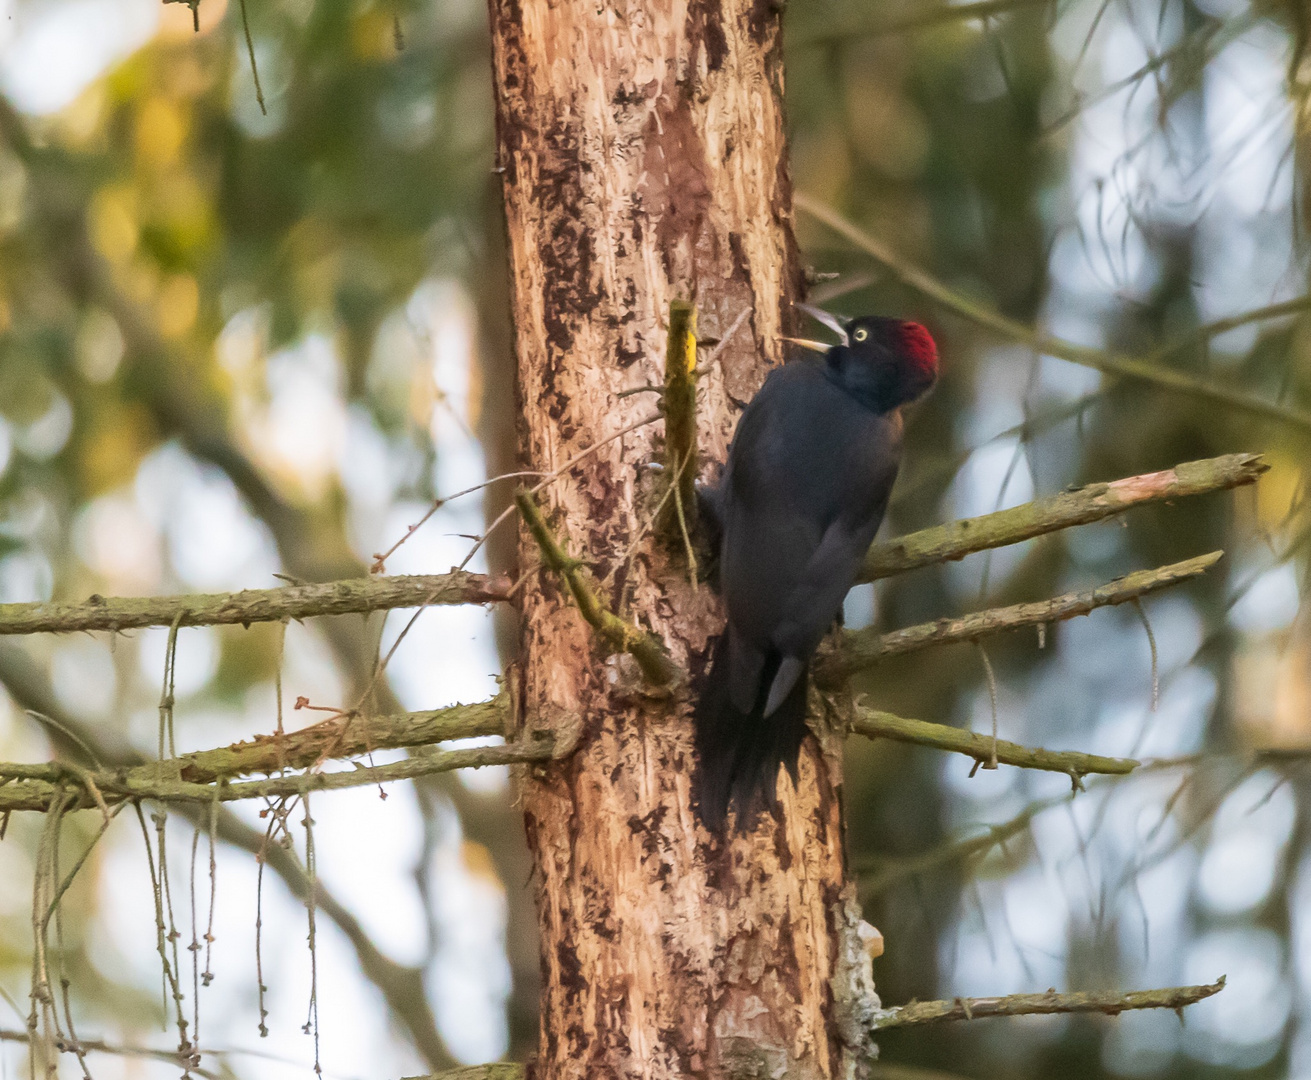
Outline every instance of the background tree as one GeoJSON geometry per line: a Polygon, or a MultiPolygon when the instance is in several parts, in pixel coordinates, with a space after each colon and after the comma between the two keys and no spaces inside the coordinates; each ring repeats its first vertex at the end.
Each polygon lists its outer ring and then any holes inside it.
{"type": "MultiPolygon", "coordinates": [[[[851,600],[848,623],[884,630],[1068,591],[1224,547],[1228,557],[1199,581],[1145,603],[1153,642],[1127,607],[995,643],[908,652],[855,679],[871,707],[988,730],[991,671],[1002,738],[1129,757],[1201,756],[1068,793],[1068,777],[1004,768],[991,772],[915,744],[848,740],[844,807],[867,914],[888,939],[875,973],[885,1002],[1007,991],[1165,986],[1231,974],[1229,990],[1186,1016],[1000,1022],[880,1035],[885,1060],[972,1074],[1295,1074],[1305,1053],[1297,996],[1305,656],[1299,625],[1302,254],[1297,230],[1301,38],[1295,10],[1176,5],[992,4],[881,10],[878,23],[840,5],[789,14],[785,44],[801,258],[769,265],[842,274],[816,291],[841,309],[895,311],[929,321],[947,356],[943,386],[918,413],[888,534],[1225,451],[1262,451],[1273,467],[1252,496],[1190,498],[951,564],[893,578],[851,600]]],[[[248,8],[206,3],[164,10],[162,29],[103,76],[58,98],[69,43],[97,37],[92,16],[56,35],[58,7],[24,5],[2,59],[10,105],[0,117],[0,361],[7,440],[0,588],[11,601],[217,590],[358,577],[422,515],[426,502],[510,469],[515,425],[503,256],[496,176],[485,12],[337,2],[248,8]]],[[[313,795],[312,828],[291,776],[214,819],[217,838],[248,848],[313,906],[323,1061],[330,1070],[400,1073],[536,1047],[537,959],[526,858],[511,798],[432,772],[414,784],[313,795]],[[504,1027],[494,963],[500,955],[512,974],[504,1027]],[[486,914],[504,887],[507,938],[486,914]]],[[[494,696],[491,616],[460,607],[428,610],[373,677],[410,616],[336,616],[279,624],[178,629],[172,717],[179,752],[292,725],[295,699],[382,716],[494,696]]],[[[33,637],[0,653],[0,674],[14,703],[1,757],[100,769],[156,754],[171,615],[153,630],[33,637]]],[[[137,1045],[160,1015],[151,882],[129,813],[108,829],[60,904],[49,956],[67,966],[78,1035],[137,1045]]],[[[219,845],[216,980],[201,992],[200,1043],[248,1046],[265,1007],[274,1048],[307,1061],[305,909],[265,889],[263,1003],[254,994],[255,861],[219,845]]],[[[6,843],[2,985],[21,1004],[32,967],[32,895],[66,874],[101,825],[93,812],[10,815],[6,843]]],[[[643,287],[624,300],[640,318],[616,331],[570,294],[558,297],[584,366],[642,339],[629,390],[660,372],[666,293],[643,287]]],[[[387,572],[437,573],[465,557],[469,540],[509,504],[509,482],[447,507],[384,561],[387,572]]],[[[204,939],[209,802],[175,804],[163,826],[186,1001],[190,858],[198,851],[198,942],[204,939]]],[[[771,321],[726,345],[702,406],[705,459],[720,456],[732,413],[775,350],[771,321]]],[[[561,540],[599,560],[633,541],[591,535],[607,519],[629,534],[647,515],[627,496],[609,517],[585,501],[600,461],[542,495],[561,540]]],[[[683,251],[652,279],[688,286],[706,337],[727,335],[735,282],[700,284],[722,252],[683,251]]],[[[377,724],[350,741],[283,743],[274,773],[395,744],[398,725],[377,724]]],[[[546,570],[523,582],[530,618],[556,619],[580,650],[594,645],[546,570]]],[[[589,427],[653,404],[600,378],[567,442],[584,449],[589,427]]],[[[607,749],[604,723],[575,757],[527,783],[527,806],[565,792],[607,749]]],[[[10,769],[8,785],[48,809],[79,773],[10,769]]],[[[711,103],[718,12],[636,40],[702,42],[711,103]]],[[[671,580],[652,545],[642,549],[626,614],[651,617],[647,581],[671,580]]],[[[500,729],[475,709],[433,719],[423,739],[500,729]]],[[[183,777],[131,773],[142,784],[205,783],[227,768],[205,758],[183,777]]],[[[655,424],[605,452],[629,469],[654,445],[655,424]]],[[[610,228],[555,236],[567,265],[610,228]]],[[[484,570],[511,570],[510,529],[499,527],[484,570]]],[[[535,320],[520,341],[521,364],[551,356],[535,320]]],[[[382,778],[454,762],[422,752],[390,765],[382,778]]],[[[679,652],[712,625],[659,627],[679,652]]],[[[239,1074],[285,1067],[235,1054],[218,1060],[239,1074]]],[[[636,135],[694,146],[715,128],[636,135]]],[[[649,183],[616,153],[617,192],[649,183]]],[[[781,325],[788,288],[752,278],[750,291],[774,295],[781,325]]],[[[753,49],[772,63],[774,14],[753,49]]],[[[528,401],[529,446],[548,429],[528,401]]],[[[500,595],[498,576],[459,587],[500,595]]],[[[749,149],[763,163],[781,133],[749,149]]],[[[607,670],[591,655],[570,677],[607,670]]],[[[520,218],[512,244],[543,224],[520,218]]],[[[432,581],[398,600],[428,602],[432,581]]]]}

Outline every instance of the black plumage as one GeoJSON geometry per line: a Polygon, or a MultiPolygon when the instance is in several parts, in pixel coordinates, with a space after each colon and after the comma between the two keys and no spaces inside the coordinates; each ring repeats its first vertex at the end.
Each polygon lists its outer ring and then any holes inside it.
{"type": "Polygon", "coordinates": [[[719,579],[729,619],[717,645],[695,711],[698,764],[694,791],[699,818],[714,832],[723,834],[730,808],[736,809],[738,830],[748,828],[760,811],[774,808],[779,765],[787,767],[794,780],[805,727],[808,661],[836,618],[883,517],[900,462],[902,438],[901,406],[925,394],[937,376],[937,353],[930,335],[917,324],[870,316],[845,324],[846,341],[817,355],[798,357],[772,372],[741,417],[719,485],[705,494],[705,505],[719,530],[719,579]]]}

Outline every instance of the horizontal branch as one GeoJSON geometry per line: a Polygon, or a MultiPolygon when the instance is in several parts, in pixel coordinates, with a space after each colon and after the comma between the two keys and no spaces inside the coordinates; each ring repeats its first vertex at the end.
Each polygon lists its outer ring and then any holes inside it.
{"type": "Polygon", "coordinates": [[[0,603],[0,636],[45,632],[116,631],[154,626],[247,624],[435,605],[476,604],[505,600],[511,583],[508,579],[452,570],[449,574],[369,577],[221,594],[198,594],[137,598],[105,598],[97,595],[82,603],[0,603]]]}
{"type": "MultiPolygon", "coordinates": [[[[452,570],[449,574],[349,578],[333,582],[226,593],[134,598],[92,597],[85,602],[0,604],[0,635],[87,631],[118,631],[152,626],[248,624],[434,605],[495,602],[508,599],[509,579],[452,570]]],[[[1267,467],[1258,455],[1238,454],[1179,465],[1173,469],[1085,487],[995,513],[927,529],[870,548],[860,580],[873,580],[1111,516],[1135,506],[1253,483],[1267,467]]],[[[619,627],[603,631],[610,641],[630,640],[643,651],[652,637],[611,615],[619,627]]],[[[576,566],[552,540],[552,544],[577,581],[576,566]]],[[[609,614],[593,595],[597,610],[609,614]]]]}
{"type": "MultiPolygon", "coordinates": [[[[263,735],[230,746],[183,755],[163,763],[145,763],[122,771],[123,780],[148,782],[157,778],[162,767],[168,777],[199,784],[231,779],[239,776],[313,767],[330,758],[349,758],[375,751],[423,746],[454,739],[504,734],[508,698],[504,693],[483,703],[454,705],[444,709],[382,716],[341,715],[284,735],[263,735]]],[[[53,783],[68,779],[67,767],[58,763],[26,765],[0,764],[0,779],[38,779],[53,783]]]]}
{"type": "Polygon", "coordinates": [[[517,744],[425,751],[398,762],[331,772],[291,772],[261,780],[232,782],[230,778],[241,774],[315,768],[328,758],[346,758],[377,750],[425,746],[435,741],[501,732],[507,705],[504,695],[486,703],[394,717],[342,718],[282,736],[262,736],[253,741],[164,761],[112,769],[92,769],[58,763],[0,765],[0,812],[47,809],[60,790],[79,790],[79,799],[68,809],[83,809],[133,798],[204,803],[293,796],[308,791],[332,790],[404,780],[452,770],[548,759],[569,752],[573,742],[558,742],[550,730],[533,729],[517,744]]]}
{"type": "Polygon", "coordinates": [[[522,489],[515,496],[521,515],[540,550],[545,564],[564,580],[584,619],[614,651],[632,655],[648,681],[655,686],[666,686],[680,680],[681,673],[670,657],[663,642],[653,634],[634,625],[615,615],[597,594],[583,572],[584,564],[566,553],[551,531],[530,492],[522,489]]]}
{"type": "Polygon", "coordinates": [[[856,718],[851,726],[851,732],[873,739],[883,738],[963,754],[981,763],[997,762],[1018,767],[1063,773],[1076,778],[1091,774],[1125,775],[1138,768],[1139,762],[1131,759],[1112,758],[1071,751],[1057,751],[1028,747],[975,732],[920,720],[904,718],[889,713],[857,707],[856,718]]]}
{"type": "Polygon", "coordinates": [[[1125,1011],[1145,1009],[1181,1009],[1212,996],[1224,989],[1226,977],[1222,976],[1213,984],[1118,993],[1112,992],[1097,992],[1026,994],[919,1002],[883,1010],[871,1024],[872,1031],[950,1021],[979,1019],[988,1017],[1095,1012],[1113,1016],[1125,1011]]]}
{"type": "Polygon", "coordinates": [[[957,618],[946,618],[882,634],[869,630],[844,632],[840,646],[829,649],[818,658],[813,672],[817,684],[828,689],[838,685],[855,672],[874,666],[882,660],[935,646],[974,641],[1000,633],[1062,621],[1089,613],[1097,608],[1122,604],[1199,576],[1216,563],[1224,554],[1218,551],[1155,569],[1137,571],[1104,585],[1043,600],[984,610],[957,618]]]}
{"type": "Polygon", "coordinates": [[[1280,421],[1305,431],[1311,431],[1311,412],[1252,395],[1244,391],[1195,378],[1176,369],[1070,342],[1035,330],[953,290],[923,270],[901,259],[890,248],[827,206],[801,192],[794,193],[794,205],[837,233],[886,268],[906,286],[971,322],[1021,344],[1039,354],[1052,356],[1118,377],[1133,379],[1202,400],[1280,421]]]}
{"type": "Polygon", "coordinates": [[[959,520],[913,533],[872,547],[862,567],[860,581],[872,581],[941,562],[958,560],[971,553],[1013,544],[1069,527],[1096,522],[1138,506],[1237,487],[1255,482],[1269,467],[1259,454],[1235,454],[1181,464],[1170,469],[1108,482],[1100,482],[979,517],[959,520]]]}

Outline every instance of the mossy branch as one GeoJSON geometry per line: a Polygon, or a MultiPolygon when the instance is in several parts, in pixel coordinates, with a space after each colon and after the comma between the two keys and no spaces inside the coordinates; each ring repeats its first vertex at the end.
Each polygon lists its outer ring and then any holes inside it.
{"type": "Polygon", "coordinates": [[[830,648],[817,659],[814,670],[815,682],[822,687],[835,687],[851,675],[889,658],[935,646],[974,641],[999,633],[1048,624],[1084,615],[1098,608],[1130,602],[1142,596],[1193,579],[1214,565],[1224,554],[1218,551],[1151,570],[1137,571],[1096,588],[1064,594],[1045,600],[989,609],[957,618],[946,618],[882,634],[868,630],[845,632],[840,647],[830,648]]]}
{"type": "Polygon", "coordinates": [[[1107,482],[1096,483],[983,516],[956,521],[926,529],[872,547],[865,560],[859,580],[872,581],[937,563],[958,560],[974,552],[1010,545],[1065,528],[1095,522],[1142,505],[1233,488],[1255,482],[1269,467],[1259,454],[1235,454],[1181,464],[1170,469],[1107,482]]]}
{"type": "Polygon", "coordinates": [[[1181,1009],[1212,996],[1224,988],[1226,979],[1222,976],[1213,984],[1127,992],[1095,992],[1027,994],[919,1002],[883,1010],[871,1026],[873,1031],[950,1021],[1006,1016],[1096,1012],[1114,1016],[1126,1011],[1146,1009],[1181,1009]]]}
{"type": "Polygon", "coordinates": [[[666,501],[658,523],[659,533],[670,546],[681,547],[686,542],[690,552],[690,542],[686,538],[695,531],[697,458],[696,403],[696,311],[693,303],[674,299],[670,304],[662,409],[665,419],[665,475],[669,484],[676,487],[674,497],[666,501]]]}
{"type": "Polygon", "coordinates": [[[1112,758],[1072,751],[1057,751],[1028,747],[975,732],[915,719],[904,718],[888,713],[858,706],[850,732],[874,739],[882,738],[930,747],[967,756],[982,764],[993,762],[1019,767],[1067,774],[1076,780],[1086,774],[1126,775],[1141,764],[1131,759],[1112,758]]]}
{"type": "Polygon", "coordinates": [[[613,613],[597,594],[588,579],[583,563],[568,555],[552,533],[533,497],[526,489],[519,489],[515,498],[521,514],[541,552],[545,564],[560,576],[567,586],[585,620],[612,650],[625,652],[633,656],[646,679],[655,686],[667,686],[679,680],[681,673],[670,657],[663,643],[654,635],[622,619],[613,613]]]}
{"type": "Polygon", "coordinates": [[[511,584],[506,578],[455,571],[447,574],[354,578],[319,584],[307,584],[221,594],[198,594],[137,598],[104,598],[96,595],[84,603],[0,603],[0,635],[19,635],[45,632],[116,631],[154,626],[182,626],[244,624],[435,605],[478,604],[505,600],[511,584]]]}

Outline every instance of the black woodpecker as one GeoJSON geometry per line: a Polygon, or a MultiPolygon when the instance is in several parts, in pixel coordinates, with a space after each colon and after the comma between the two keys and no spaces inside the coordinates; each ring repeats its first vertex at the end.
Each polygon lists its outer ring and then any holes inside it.
{"type": "Polygon", "coordinates": [[[702,505],[719,531],[719,575],[728,625],[716,644],[694,714],[698,763],[693,796],[700,820],[716,835],[724,836],[730,807],[736,811],[736,830],[747,831],[760,811],[775,809],[778,766],[786,765],[794,781],[804,734],[809,660],[836,618],[882,520],[899,467],[903,426],[901,407],[922,397],[934,385],[938,370],[937,350],[931,335],[919,324],[883,317],[863,317],[839,323],[825,313],[811,311],[843,335],[843,343],[828,347],[799,341],[823,353],[800,356],[773,370],[741,416],[719,485],[702,492],[702,505]]]}

